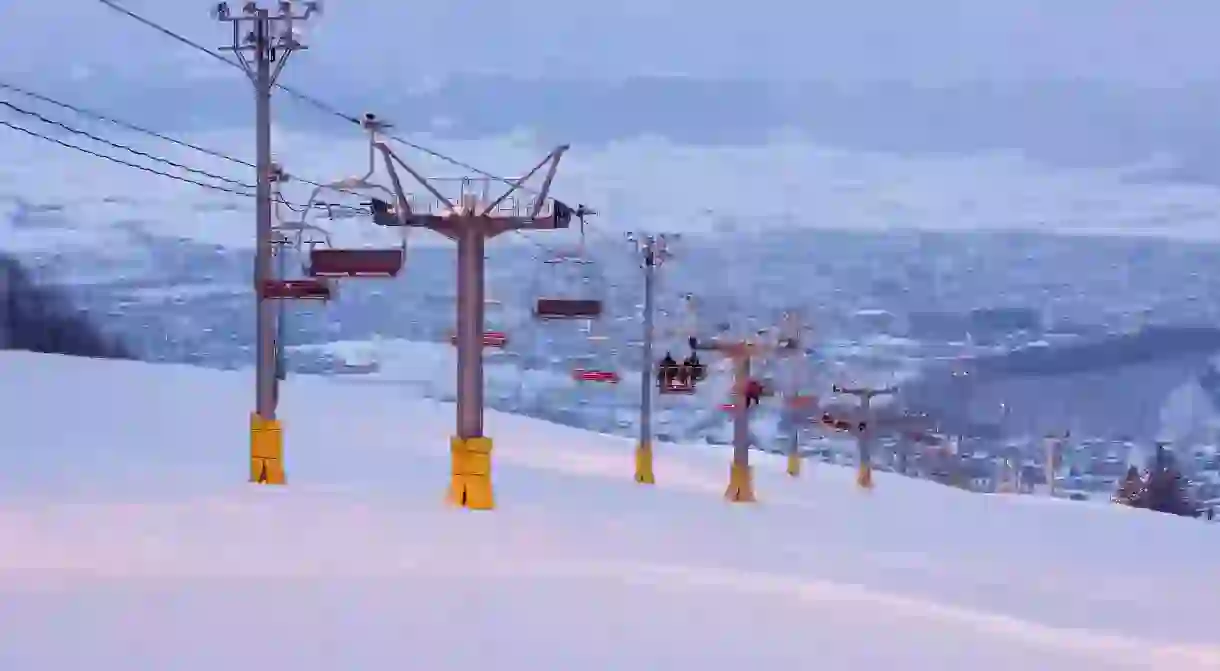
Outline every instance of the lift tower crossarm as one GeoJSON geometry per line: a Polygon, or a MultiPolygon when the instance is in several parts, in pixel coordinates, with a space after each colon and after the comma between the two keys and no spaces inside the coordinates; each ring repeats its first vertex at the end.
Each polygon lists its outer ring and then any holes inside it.
{"type": "Polygon", "coordinates": [[[569,149],[569,145],[561,145],[549,154],[526,174],[510,183],[509,188],[503,194],[486,205],[481,215],[486,216],[514,193],[522,188],[525,182],[543,167],[549,165],[547,174],[545,178],[538,197],[530,214],[531,217],[537,217],[548,194],[560,161],[563,155],[569,149]]]}
{"type": "Polygon", "coordinates": [[[464,203],[454,203],[436,187],[432,180],[424,176],[406,162],[382,141],[375,144],[385,158],[385,163],[400,201],[408,204],[412,201],[406,194],[392,164],[397,164],[442,205],[440,213],[429,211],[420,212],[410,211],[405,213],[403,225],[430,229],[456,241],[457,230],[470,222],[476,222],[490,238],[512,230],[549,230],[569,228],[575,210],[560,201],[549,197],[550,188],[560,160],[569,147],[565,144],[554,150],[523,177],[508,182],[510,188],[493,202],[494,206],[483,206],[480,211],[468,209],[464,203]],[[494,211],[513,193],[523,188],[525,180],[549,164],[545,180],[527,215],[522,215],[520,206],[510,209],[511,214],[504,214],[502,210],[494,211]],[[552,203],[549,213],[543,213],[547,201],[552,203]]]}

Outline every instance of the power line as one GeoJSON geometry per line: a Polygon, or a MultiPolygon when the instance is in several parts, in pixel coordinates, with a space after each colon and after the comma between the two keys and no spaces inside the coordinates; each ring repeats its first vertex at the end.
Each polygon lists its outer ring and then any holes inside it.
{"type": "Polygon", "coordinates": [[[80,115],[116,125],[125,129],[150,136],[175,145],[254,169],[254,164],[222,153],[218,151],[198,146],[116,118],[86,108],[63,102],[24,88],[8,83],[0,81],[0,88],[8,90],[73,112],[80,115]]]}
{"type": "MultiPolygon", "coordinates": [[[[0,89],[6,89],[58,107],[72,111],[82,116],[109,123],[165,141],[175,145],[190,149],[234,163],[253,168],[253,164],[212,149],[205,148],[83,107],[63,102],[27,89],[0,81],[0,89]]],[[[195,168],[118,143],[105,139],[5,101],[0,101],[0,105],[48,124],[120,150],[202,176],[228,183],[240,188],[253,189],[252,185],[195,168]]],[[[341,204],[315,203],[311,206],[315,209],[337,210],[350,213],[367,213],[367,209],[341,204]]],[[[279,197],[278,202],[295,212],[302,213],[309,209],[306,205],[295,205],[279,197]]],[[[323,186],[318,182],[298,177],[298,181],[314,186],[323,186]]],[[[344,193],[357,196],[361,194],[345,189],[339,189],[344,193]]]]}
{"type": "Polygon", "coordinates": [[[0,106],[6,107],[20,114],[31,117],[45,124],[54,126],[66,131],[95,141],[126,152],[204,177],[227,183],[239,188],[254,189],[253,185],[195,168],[118,143],[106,139],[88,132],[46,117],[38,113],[22,108],[7,101],[0,100],[0,106]]]}
{"type": "MultiPolygon", "coordinates": [[[[71,104],[7,82],[0,81],[0,89],[6,89],[42,102],[68,110],[85,117],[112,124],[130,131],[138,132],[183,148],[189,149],[252,169],[257,169],[254,164],[216,150],[194,144],[82,106],[71,104]]],[[[294,175],[295,179],[305,184],[317,187],[324,186],[319,182],[294,175]]],[[[362,195],[358,193],[346,190],[340,191],[352,195],[362,195]]]]}
{"type": "MultiPolygon", "coordinates": [[[[245,73],[243,66],[237,61],[227,58],[195,41],[148,18],[126,8],[113,0],[98,0],[105,6],[181,44],[203,53],[215,60],[245,73]]],[[[454,166],[527,193],[541,195],[538,190],[525,185],[518,185],[512,180],[495,174],[440,152],[390,133],[385,133],[387,138],[402,145],[454,166]]],[[[354,125],[363,127],[363,121],[356,116],[347,114],[333,106],[313,96],[276,81],[273,86],[299,101],[307,104],[318,110],[354,125]]],[[[537,241],[517,229],[517,234],[550,256],[555,254],[555,250],[537,241]]],[[[321,185],[307,180],[301,180],[316,186],[321,185]]]]}
{"type": "MultiPolygon", "coordinates": [[[[93,151],[2,120],[0,125],[22,133],[28,136],[48,141],[64,148],[75,150],[88,155],[151,174],[167,177],[181,182],[245,197],[253,198],[255,194],[231,188],[194,180],[126,161],[118,158],[93,151]]],[[[238,187],[249,188],[254,187],[236,181],[213,175],[207,172],[182,165],[167,159],[136,150],[121,144],[112,142],[52,120],[46,119],[35,113],[28,113],[43,122],[108,145],[114,148],[141,156],[185,170],[231,183],[238,187]]],[[[312,209],[325,209],[329,212],[336,209],[352,213],[367,213],[367,209],[338,204],[314,203],[312,209]]],[[[303,205],[295,205],[280,197],[276,201],[297,213],[304,213],[307,208],[303,205]]],[[[5,101],[0,101],[0,105],[17,109],[5,101]]],[[[26,113],[23,109],[18,112],[26,113]]]]}
{"type": "Polygon", "coordinates": [[[244,192],[231,188],[199,181],[189,178],[158,170],[110,156],[39,133],[0,119],[0,125],[30,136],[50,142],[65,148],[81,152],[91,156],[156,175],[209,189],[226,192],[245,197],[254,197],[252,193],[244,192]]]}
{"type": "MultiPolygon", "coordinates": [[[[98,0],[104,5],[184,45],[206,54],[213,59],[244,72],[241,63],[225,57],[191,39],[184,36],[118,4],[112,0],[98,0]]],[[[516,186],[512,180],[494,174],[450,156],[392,134],[385,134],[388,138],[400,144],[455,166],[509,186],[516,186]]],[[[343,112],[317,98],[288,86],[277,82],[273,86],[300,101],[308,104],[323,112],[357,126],[362,126],[361,119],[343,112]]],[[[519,190],[537,195],[538,190],[525,186],[517,186],[519,190]]]]}
{"type": "MultiPolygon", "coordinates": [[[[237,69],[241,70],[242,66],[239,62],[225,57],[193,40],[184,36],[118,4],[112,0],[99,0],[102,4],[182,44],[204,53],[215,60],[237,69]]],[[[513,185],[513,181],[486,171],[442,153],[391,134],[385,134],[389,139],[455,166],[507,185],[513,185]]],[[[362,121],[355,116],[347,114],[313,96],[277,82],[274,87],[301,101],[310,105],[323,112],[357,126],[362,126],[362,121]]],[[[537,194],[536,190],[526,187],[518,187],[524,191],[537,194]]]]}
{"type": "MultiPolygon", "coordinates": [[[[135,12],[134,12],[111,0],[99,0],[102,4],[182,44],[204,53],[214,59],[231,67],[244,71],[242,65],[237,61],[227,58],[204,46],[135,12]]],[[[361,121],[355,117],[347,115],[318,99],[280,83],[275,83],[274,86],[295,98],[311,105],[320,110],[356,125],[360,125],[361,121]]]]}

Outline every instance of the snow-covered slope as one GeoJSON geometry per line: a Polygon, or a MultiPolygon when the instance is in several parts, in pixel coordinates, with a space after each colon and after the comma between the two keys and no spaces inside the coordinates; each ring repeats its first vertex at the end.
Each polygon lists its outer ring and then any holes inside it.
{"type": "Polygon", "coordinates": [[[801,479],[788,479],[770,456],[756,456],[760,504],[734,507],[719,498],[728,467],[724,452],[659,445],[657,488],[632,484],[630,442],[491,412],[487,432],[496,439],[497,512],[471,513],[443,506],[452,408],[387,387],[344,385],[323,379],[295,378],[283,390],[290,486],[260,489],[244,484],[250,374],[2,352],[0,369],[0,668],[14,671],[95,668],[164,669],[722,669],[779,665],[795,669],[1216,669],[1220,536],[1199,522],[1106,506],[978,495],[881,474],[871,495],[856,491],[844,469],[812,464],[801,479]]]}

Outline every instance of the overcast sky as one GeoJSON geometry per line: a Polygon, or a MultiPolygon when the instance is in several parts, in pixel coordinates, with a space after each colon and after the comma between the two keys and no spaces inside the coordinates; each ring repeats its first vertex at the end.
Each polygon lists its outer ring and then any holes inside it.
{"type": "MultiPolygon", "coordinates": [[[[396,120],[400,132],[498,173],[511,174],[558,140],[574,144],[561,176],[564,192],[632,225],[655,221],[698,227],[705,211],[846,227],[1014,228],[1140,232],[1194,237],[1220,230],[1213,218],[1220,192],[1220,144],[1213,129],[1220,107],[1212,34],[1220,22],[1220,0],[761,0],[731,4],[720,0],[333,0],[306,35],[312,48],[289,65],[286,81],[353,114],[370,109],[396,120]],[[735,81],[609,81],[663,73],[735,81]],[[515,73],[543,79],[532,83],[469,74],[515,73]]],[[[92,0],[0,0],[0,78],[141,124],[250,157],[250,94],[239,74],[92,0]]],[[[165,224],[212,232],[214,208],[201,228],[196,208],[218,197],[112,165],[113,179],[102,179],[99,160],[37,142],[0,132],[0,153],[64,161],[63,166],[32,170],[33,160],[8,161],[0,180],[27,199],[79,203],[74,220],[125,221],[130,214],[96,206],[116,192],[156,199],[131,211],[166,209],[165,224]]],[[[311,177],[348,173],[363,158],[356,132],[327,116],[326,139],[291,119],[306,106],[277,101],[276,124],[309,135],[276,145],[277,156],[311,177]]],[[[122,0],[126,6],[207,46],[220,47],[230,38],[204,0],[122,0]]],[[[8,118],[51,132],[14,112],[8,118]]],[[[79,125],[61,110],[44,110],[79,125]]]]}
{"type": "MultiPolygon", "coordinates": [[[[1203,0],[755,0],[746,3],[721,0],[616,0],[609,2],[558,0],[517,0],[495,3],[484,0],[332,0],[308,34],[313,52],[295,67],[311,68],[331,86],[341,86],[340,73],[348,80],[383,81],[386,86],[420,86],[453,72],[517,72],[546,77],[612,78],[660,73],[772,79],[903,80],[933,84],[964,79],[1004,80],[1079,77],[1165,86],[1214,77],[1219,64],[1213,34],[1220,22],[1220,1],[1203,0]]],[[[118,71],[132,76],[203,77],[216,72],[195,57],[178,54],[165,39],[91,0],[8,0],[0,5],[0,73],[118,71]]],[[[124,0],[125,5],[206,44],[219,46],[227,39],[222,27],[208,17],[209,2],[190,0],[124,0]]]]}

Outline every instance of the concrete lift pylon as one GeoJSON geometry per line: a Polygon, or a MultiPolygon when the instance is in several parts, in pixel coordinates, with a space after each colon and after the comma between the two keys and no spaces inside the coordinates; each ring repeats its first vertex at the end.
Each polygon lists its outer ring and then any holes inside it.
{"type": "Polygon", "coordinates": [[[405,226],[430,229],[457,243],[457,389],[456,430],[450,442],[452,468],[447,497],[449,503],[471,509],[489,510],[495,508],[491,472],[492,439],[484,435],[483,360],[485,318],[485,241],[509,231],[567,229],[574,215],[575,210],[548,195],[560,161],[569,145],[558,146],[523,176],[514,180],[496,179],[509,187],[494,199],[468,189],[476,180],[462,177],[456,202],[437,188],[438,179],[425,177],[397,155],[375,132],[388,126],[369,113],[365,115],[364,126],[372,130],[371,147],[379,153],[390,176],[398,205],[373,202],[374,222],[384,226],[405,226]],[[394,164],[404,169],[427,194],[426,203],[406,196],[394,164]],[[545,169],[542,185],[533,197],[519,202],[513,194],[524,191],[526,182],[541,170],[545,169]]]}

